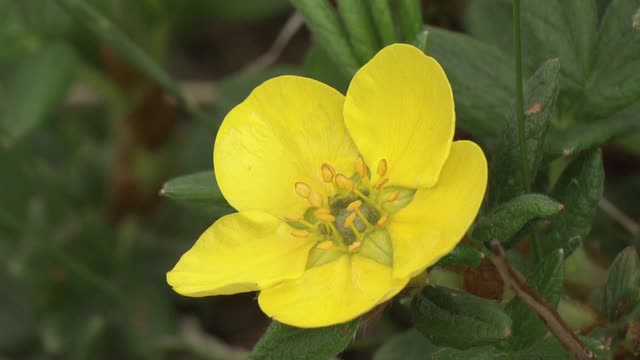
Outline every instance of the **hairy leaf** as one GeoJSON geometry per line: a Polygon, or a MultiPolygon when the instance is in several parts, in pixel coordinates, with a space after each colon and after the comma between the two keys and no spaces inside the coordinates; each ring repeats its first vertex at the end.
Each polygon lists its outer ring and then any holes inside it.
{"type": "Polygon", "coordinates": [[[640,300],[640,260],[638,257],[637,250],[633,247],[627,247],[616,257],[609,270],[607,280],[602,291],[602,310],[609,320],[614,321],[633,309],[637,305],[640,300]]]}

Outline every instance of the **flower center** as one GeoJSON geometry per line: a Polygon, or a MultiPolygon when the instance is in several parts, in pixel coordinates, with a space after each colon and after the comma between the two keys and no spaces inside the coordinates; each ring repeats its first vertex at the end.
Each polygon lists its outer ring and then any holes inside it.
{"type": "Polygon", "coordinates": [[[388,165],[384,159],[379,162],[376,170],[379,180],[374,183],[371,179],[371,172],[360,155],[354,164],[354,174],[350,177],[336,172],[332,166],[325,163],[320,168],[322,178],[324,182],[333,186],[335,195],[326,197],[321,193],[313,190],[308,184],[301,182],[294,184],[296,193],[307,200],[310,206],[303,215],[286,217],[287,222],[292,226],[292,235],[299,237],[313,237],[318,242],[310,254],[308,267],[317,266],[330,261],[344,254],[358,253],[387,265],[392,265],[393,252],[391,242],[386,226],[394,213],[405,206],[412,200],[415,190],[392,186],[388,186],[389,180],[386,176],[388,165]]]}

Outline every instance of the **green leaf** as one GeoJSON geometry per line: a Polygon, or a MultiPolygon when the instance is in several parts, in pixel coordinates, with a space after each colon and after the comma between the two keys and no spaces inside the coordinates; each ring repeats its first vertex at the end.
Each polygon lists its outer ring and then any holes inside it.
{"type": "Polygon", "coordinates": [[[513,80],[512,61],[496,48],[485,44],[466,35],[428,26],[429,34],[429,54],[441,63],[452,86],[454,97],[458,124],[461,128],[470,133],[482,143],[492,143],[504,127],[513,102],[513,80]]]}
{"type": "Polygon", "coordinates": [[[405,42],[409,43],[415,39],[419,32],[421,32],[423,28],[422,9],[422,4],[421,0],[396,0],[395,2],[398,8],[398,19],[402,35],[405,42]]]}
{"type": "Polygon", "coordinates": [[[463,264],[467,265],[471,267],[475,267],[479,266],[482,260],[485,256],[482,252],[475,248],[465,244],[458,244],[451,252],[438,261],[437,266],[441,266],[457,264],[463,264]]]}
{"type": "Polygon", "coordinates": [[[321,328],[305,329],[292,327],[275,321],[273,321],[248,358],[254,360],[267,360],[271,359],[276,360],[326,360],[342,352],[353,339],[358,326],[358,321],[357,319],[347,323],[321,328]]]}
{"type": "Polygon", "coordinates": [[[599,119],[612,114],[631,104],[636,103],[640,100],[640,83],[637,79],[640,72],[640,28],[634,24],[634,16],[640,9],[640,0],[613,0],[608,7],[600,24],[597,48],[594,55],[595,59],[584,102],[580,107],[579,118],[599,119]]]}
{"type": "MultiPolygon", "coordinates": [[[[527,279],[528,283],[537,290],[539,294],[555,308],[557,306],[563,286],[564,274],[564,258],[563,251],[557,250],[541,260],[533,269],[527,279]]],[[[545,325],[531,309],[523,302],[519,298],[515,298],[507,307],[513,321],[512,333],[512,337],[508,339],[507,345],[512,350],[517,350],[524,349],[543,337],[547,333],[547,329],[545,325]]]]}
{"type": "Polygon", "coordinates": [[[324,49],[315,44],[308,49],[304,64],[304,70],[305,76],[312,78],[330,86],[344,94],[346,94],[350,79],[349,79],[338,69],[336,64],[330,59],[324,49]]]}
{"type": "Polygon", "coordinates": [[[602,291],[602,311],[610,321],[614,321],[623,316],[634,308],[640,300],[640,261],[635,247],[627,247],[616,257],[609,270],[606,282],[602,291]]]}
{"type": "Polygon", "coordinates": [[[0,271],[0,285],[3,289],[3,294],[0,298],[0,324],[5,325],[0,328],[0,353],[22,343],[31,336],[35,336],[37,322],[36,315],[38,310],[34,301],[36,298],[31,288],[26,285],[24,279],[17,279],[6,271],[4,264],[0,271]]]}
{"type": "Polygon", "coordinates": [[[370,10],[379,38],[383,47],[397,42],[397,38],[393,21],[391,9],[389,5],[389,0],[369,0],[368,2],[370,10]]]}
{"type": "Polygon", "coordinates": [[[596,212],[599,200],[602,196],[604,183],[604,172],[601,151],[597,149],[582,154],[571,163],[562,173],[554,188],[552,196],[565,205],[564,211],[552,219],[546,232],[541,238],[541,245],[544,253],[548,253],[553,250],[563,248],[567,256],[571,254],[579,244],[588,234],[591,228],[591,223],[596,212]]]}
{"type": "Polygon", "coordinates": [[[473,347],[491,344],[507,338],[510,334],[511,320],[497,303],[456,290],[433,286],[427,286],[414,299],[411,305],[411,309],[416,328],[435,345],[466,349],[473,347]]]}
{"type": "Polygon", "coordinates": [[[473,228],[471,236],[478,241],[486,242],[496,239],[502,242],[507,242],[530,221],[536,219],[547,218],[559,212],[563,207],[563,205],[552,199],[544,195],[538,194],[525,194],[514,198],[500,205],[487,214],[481,217],[478,222],[473,228]]]}
{"type": "Polygon", "coordinates": [[[341,71],[350,79],[354,75],[360,64],[355,55],[340,21],[336,13],[327,0],[291,0],[292,4],[298,9],[305,19],[307,25],[316,37],[318,43],[336,63],[341,71]]]}
{"type": "Polygon", "coordinates": [[[117,28],[114,25],[108,18],[103,15],[88,2],[81,0],[56,0],[59,4],[71,14],[78,22],[84,25],[110,46],[131,65],[147,76],[175,98],[184,107],[190,109],[186,99],[181,92],[178,86],[165,70],[136,44],[117,28]]]}
{"type": "Polygon", "coordinates": [[[412,45],[413,45],[422,51],[423,53],[428,54],[429,52],[429,32],[428,30],[424,30],[420,32],[419,32],[412,43],[412,45]]]}
{"type": "Polygon", "coordinates": [[[204,203],[208,203],[212,204],[225,202],[224,198],[217,184],[213,171],[203,171],[197,173],[181,176],[173,179],[165,183],[160,191],[160,194],[167,197],[181,202],[204,203]]]}
{"type": "Polygon", "coordinates": [[[375,30],[365,0],[342,0],[337,2],[339,11],[349,36],[350,42],[356,55],[359,59],[361,63],[367,63],[376,53],[380,49],[380,45],[376,37],[375,30]]]}
{"type": "Polygon", "coordinates": [[[8,93],[2,104],[2,110],[0,114],[0,129],[2,133],[2,142],[7,146],[14,143],[44,121],[60,104],[64,99],[73,79],[76,60],[72,49],[66,46],[58,44],[53,44],[44,47],[28,56],[19,66],[11,77],[7,89],[8,93]]]}
{"type": "MultiPolygon", "coordinates": [[[[525,124],[524,128],[525,134],[529,179],[533,180],[543,159],[545,138],[555,105],[555,101],[558,93],[558,72],[560,65],[557,59],[546,61],[527,82],[524,90],[525,102],[525,124]]],[[[492,206],[497,205],[518,195],[524,193],[529,184],[523,184],[520,169],[520,157],[516,117],[514,115],[504,130],[490,169],[490,186],[492,190],[489,194],[489,201],[492,206]]]]}

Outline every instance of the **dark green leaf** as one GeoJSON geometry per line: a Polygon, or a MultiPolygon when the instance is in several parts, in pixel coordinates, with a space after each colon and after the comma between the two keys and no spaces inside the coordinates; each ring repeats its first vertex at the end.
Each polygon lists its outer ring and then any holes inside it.
{"type": "Polygon", "coordinates": [[[224,202],[223,196],[217,184],[213,171],[204,171],[193,174],[177,177],[165,183],[160,191],[161,195],[165,196],[178,201],[201,203],[208,203],[212,204],[224,202]]]}
{"type": "Polygon", "coordinates": [[[527,348],[517,352],[513,353],[513,359],[522,360],[565,360],[569,359],[569,355],[556,338],[552,336],[548,336],[537,341],[527,348]]]}
{"type": "Polygon", "coordinates": [[[370,10],[379,38],[383,47],[397,42],[397,38],[394,26],[389,0],[369,0],[368,2],[370,10]]]}
{"type": "Polygon", "coordinates": [[[563,212],[551,220],[550,224],[541,241],[543,252],[547,253],[555,249],[563,248],[567,256],[575,250],[575,246],[585,239],[591,228],[591,223],[603,192],[604,174],[601,151],[597,149],[582,154],[569,165],[561,175],[551,195],[566,206],[563,212]]]}
{"type": "MultiPolygon", "coordinates": [[[[555,106],[555,102],[558,92],[558,77],[559,63],[557,58],[544,63],[526,84],[524,91],[525,101],[525,124],[524,128],[525,134],[529,179],[534,179],[543,157],[545,137],[550,123],[550,118],[555,106]]],[[[492,161],[490,171],[490,189],[489,196],[490,204],[494,206],[525,192],[529,184],[523,184],[520,169],[520,156],[516,118],[512,117],[503,131],[499,147],[492,161]]]]}
{"type": "Polygon", "coordinates": [[[595,60],[593,65],[592,76],[589,80],[586,95],[586,99],[580,108],[579,118],[599,119],[612,114],[631,104],[636,103],[640,100],[640,82],[637,77],[640,72],[640,27],[634,25],[633,17],[640,9],[640,0],[613,0],[607,9],[599,28],[597,49],[594,56],[595,60]]]}
{"type": "MultiPolygon", "coordinates": [[[[564,256],[562,250],[557,250],[546,257],[534,267],[527,279],[528,283],[537,290],[540,295],[554,307],[557,306],[563,286],[564,272],[564,256]]],[[[517,297],[509,304],[508,309],[513,321],[512,336],[508,341],[508,347],[513,350],[517,350],[524,349],[543,337],[547,332],[546,326],[528,306],[517,297]]]]}
{"type": "Polygon", "coordinates": [[[416,37],[412,44],[423,52],[423,53],[428,54],[429,46],[429,32],[428,30],[424,30],[420,32],[419,32],[416,37]]]}
{"type": "Polygon", "coordinates": [[[74,68],[76,60],[72,49],[63,45],[54,44],[44,47],[28,56],[19,66],[11,78],[7,88],[8,93],[2,104],[2,110],[0,114],[0,131],[2,131],[2,140],[5,145],[12,144],[44,121],[62,101],[65,97],[74,75],[74,68]]]}
{"type": "Polygon", "coordinates": [[[277,360],[325,360],[334,356],[343,351],[352,340],[358,327],[358,321],[357,319],[347,323],[321,328],[308,329],[296,328],[274,321],[269,327],[248,358],[254,360],[266,360],[270,359],[277,360]]]}
{"type": "Polygon", "coordinates": [[[25,341],[29,337],[35,335],[36,327],[36,307],[34,302],[35,296],[30,288],[24,283],[24,279],[17,279],[11,275],[6,271],[4,263],[0,271],[0,284],[4,290],[2,296],[0,296],[0,324],[4,324],[0,329],[0,353],[7,350],[11,347],[19,344],[25,341]]]}
{"type": "Polygon", "coordinates": [[[409,43],[415,39],[418,34],[423,28],[422,9],[421,0],[396,0],[395,2],[398,7],[398,19],[403,38],[405,42],[409,43]]]}
{"type": "Polygon", "coordinates": [[[349,79],[338,69],[336,64],[329,58],[324,49],[315,44],[308,49],[304,64],[304,72],[306,76],[322,82],[345,94],[349,84],[349,79]]]}
{"type": "Polygon", "coordinates": [[[616,257],[609,270],[607,280],[602,291],[602,310],[609,320],[614,321],[627,313],[635,307],[640,300],[640,261],[635,247],[628,247],[616,257]]]}
{"type": "Polygon", "coordinates": [[[513,102],[513,80],[512,61],[497,49],[482,43],[466,35],[437,28],[429,27],[429,54],[438,60],[442,65],[452,86],[454,95],[458,125],[470,133],[482,143],[492,143],[504,127],[513,102]]]}
{"type": "Polygon", "coordinates": [[[507,338],[511,332],[511,321],[498,304],[492,301],[474,296],[461,291],[433,286],[427,286],[414,299],[411,306],[412,315],[417,328],[433,344],[461,349],[467,349],[473,347],[491,344],[507,338]]]}
{"type": "Polygon", "coordinates": [[[471,236],[479,241],[486,242],[496,239],[502,242],[507,242],[525,225],[531,220],[549,217],[559,212],[563,207],[563,205],[552,199],[544,195],[538,194],[525,194],[514,198],[500,205],[487,214],[481,217],[472,230],[471,236]]]}
{"type": "Polygon", "coordinates": [[[441,266],[457,264],[464,264],[473,267],[479,266],[481,262],[484,257],[483,253],[477,249],[465,244],[458,244],[452,251],[440,260],[438,262],[436,265],[441,266]]]}
{"type": "Polygon", "coordinates": [[[345,31],[336,13],[327,0],[291,0],[292,3],[304,17],[307,25],[314,34],[318,43],[336,63],[341,71],[350,79],[359,67],[360,63],[357,59],[349,42],[345,31]]]}
{"type": "Polygon", "coordinates": [[[356,55],[359,59],[361,63],[366,63],[372,58],[381,47],[376,37],[375,30],[365,0],[342,0],[337,2],[338,8],[341,15],[350,39],[351,44],[356,55]]]}

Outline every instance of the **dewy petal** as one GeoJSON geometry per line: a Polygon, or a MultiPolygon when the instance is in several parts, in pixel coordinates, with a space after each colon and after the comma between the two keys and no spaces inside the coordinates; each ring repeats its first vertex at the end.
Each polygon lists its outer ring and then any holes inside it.
{"type": "Polygon", "coordinates": [[[219,186],[227,201],[238,210],[259,210],[268,212],[280,217],[290,215],[301,215],[310,204],[294,192],[295,182],[305,182],[316,192],[327,193],[333,188],[323,182],[321,167],[324,162],[334,167],[337,172],[352,173],[357,151],[344,125],[342,114],[344,97],[337,91],[315,80],[293,76],[282,76],[267,81],[255,89],[246,100],[233,109],[224,119],[217,136],[214,149],[214,165],[219,186]]]}
{"type": "Polygon", "coordinates": [[[315,243],[313,239],[298,238],[290,234],[291,228],[281,220],[269,214],[255,211],[249,211],[223,216],[204,232],[191,249],[184,254],[174,268],[167,275],[167,281],[178,294],[189,296],[201,296],[230,294],[260,290],[285,280],[295,279],[301,276],[306,266],[308,253],[315,243]]]}
{"type": "MultiPolygon", "coordinates": [[[[381,159],[386,159],[388,166],[387,176],[392,184],[412,188],[428,187],[435,184],[449,152],[454,132],[455,118],[453,96],[449,82],[441,66],[432,58],[425,55],[415,47],[404,44],[395,44],[382,49],[374,58],[357,72],[350,85],[346,97],[344,108],[344,117],[346,125],[359,150],[370,168],[375,169],[381,159]]],[[[377,180],[377,174],[373,173],[373,181],[377,180]]]]}
{"type": "Polygon", "coordinates": [[[487,163],[483,152],[475,143],[468,141],[457,141],[452,144],[450,155],[445,164],[437,184],[430,189],[419,189],[411,203],[393,216],[388,226],[393,245],[393,277],[400,278],[416,275],[451,251],[461,239],[473,221],[484,197],[487,181],[487,163]]]}
{"type": "Polygon", "coordinates": [[[265,313],[278,321],[294,326],[306,328],[327,326],[348,321],[370,310],[378,304],[387,300],[399,292],[408,282],[409,278],[393,280],[391,276],[391,268],[370,259],[356,255],[346,255],[334,261],[307,270],[301,278],[285,282],[264,290],[260,294],[258,300],[260,306],[265,313]]]}

